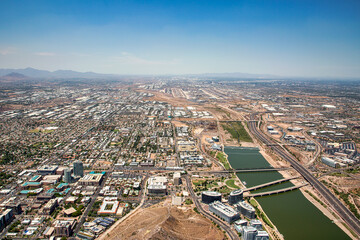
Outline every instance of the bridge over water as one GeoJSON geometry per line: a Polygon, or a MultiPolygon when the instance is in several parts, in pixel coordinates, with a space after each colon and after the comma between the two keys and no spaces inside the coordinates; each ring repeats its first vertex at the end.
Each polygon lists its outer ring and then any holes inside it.
{"type": "Polygon", "coordinates": [[[290,191],[297,189],[298,189],[307,185],[309,184],[307,183],[305,184],[299,185],[286,188],[270,191],[266,192],[256,193],[252,194],[244,195],[244,197],[255,197],[266,196],[276,194],[282,193],[290,191]]]}
{"type": "Polygon", "coordinates": [[[249,188],[243,189],[244,192],[256,190],[262,188],[273,185],[288,181],[299,178],[300,177],[293,177],[291,178],[287,178],[281,179],[274,181],[270,182],[255,186],[249,188]]]}
{"type": "MultiPolygon", "coordinates": [[[[262,172],[279,171],[283,171],[291,169],[292,168],[249,168],[247,169],[235,169],[225,170],[213,171],[199,172],[200,174],[204,174],[204,173],[208,174],[219,173],[238,173],[255,172],[262,172]]],[[[193,171],[194,173],[198,171],[193,171]]]]}

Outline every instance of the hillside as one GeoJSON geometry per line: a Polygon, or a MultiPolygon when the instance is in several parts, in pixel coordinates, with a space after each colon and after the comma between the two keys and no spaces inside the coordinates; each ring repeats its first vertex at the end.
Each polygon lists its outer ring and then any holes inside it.
{"type": "Polygon", "coordinates": [[[192,240],[199,239],[208,239],[219,240],[224,238],[223,233],[209,220],[191,210],[183,211],[174,207],[170,208],[164,207],[158,207],[154,208],[149,208],[138,212],[120,224],[110,233],[106,237],[106,239],[114,240],[119,239],[159,239],[157,240],[168,239],[192,240]]]}

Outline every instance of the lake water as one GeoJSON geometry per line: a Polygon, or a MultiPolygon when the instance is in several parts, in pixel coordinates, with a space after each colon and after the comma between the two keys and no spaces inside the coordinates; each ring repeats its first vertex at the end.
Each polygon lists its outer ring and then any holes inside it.
{"type": "MultiPolygon", "coordinates": [[[[286,240],[318,240],[323,239],[332,240],[339,240],[350,239],[340,228],[329,219],[309,201],[303,195],[299,189],[294,191],[263,197],[257,197],[256,199],[261,205],[263,209],[275,225],[286,240]]],[[[260,153],[257,148],[229,147],[225,147],[225,151],[228,156],[229,162],[234,169],[251,168],[262,168],[271,166],[260,153]]],[[[246,182],[249,187],[284,178],[279,172],[275,172],[238,173],[239,180],[246,182]]],[[[252,193],[264,191],[268,191],[293,186],[291,182],[287,182],[254,191],[252,193]]]]}

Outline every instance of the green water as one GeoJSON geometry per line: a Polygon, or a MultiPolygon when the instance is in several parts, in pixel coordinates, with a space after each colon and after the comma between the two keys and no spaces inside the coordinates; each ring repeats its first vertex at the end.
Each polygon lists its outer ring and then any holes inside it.
{"type": "MultiPolygon", "coordinates": [[[[339,240],[350,239],[338,226],[331,222],[328,218],[303,196],[300,190],[293,191],[264,197],[256,197],[257,200],[271,220],[277,227],[286,240],[319,240],[323,239],[332,240],[339,240]]],[[[236,169],[247,168],[262,168],[270,166],[257,149],[253,148],[229,147],[225,147],[225,151],[228,156],[229,161],[232,167],[236,169]]],[[[237,174],[241,181],[245,181],[249,187],[280,179],[283,178],[281,174],[275,171],[273,172],[241,173],[237,174]]],[[[253,192],[269,191],[287,187],[294,185],[290,181],[254,191],[253,192]]]]}

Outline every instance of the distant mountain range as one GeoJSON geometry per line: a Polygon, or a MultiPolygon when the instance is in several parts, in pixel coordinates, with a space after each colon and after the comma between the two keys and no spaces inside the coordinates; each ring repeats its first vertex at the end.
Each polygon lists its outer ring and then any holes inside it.
{"type": "MultiPolygon", "coordinates": [[[[80,72],[69,70],[62,70],[52,71],[42,70],[31,68],[27,68],[23,69],[0,69],[0,79],[7,75],[12,74],[19,74],[23,75],[22,79],[29,78],[88,78],[114,78],[126,75],[108,74],[103,74],[91,72],[80,72]]],[[[234,72],[236,73],[215,73],[193,74],[184,74],[184,76],[188,76],[206,78],[206,77],[213,78],[223,77],[226,78],[248,78],[253,79],[270,78],[274,78],[278,76],[263,74],[253,74],[234,72]]],[[[137,76],[151,76],[149,75],[144,75],[140,74],[137,76]]],[[[20,78],[18,75],[16,78],[20,78]]]]}
{"type": "MultiPolygon", "coordinates": [[[[213,73],[191,74],[165,74],[167,75],[157,74],[104,74],[92,72],[80,72],[69,70],[63,70],[51,71],[35,69],[30,67],[23,69],[0,69],[0,80],[9,80],[13,79],[15,80],[19,79],[23,80],[30,79],[69,79],[73,78],[92,79],[115,79],[122,78],[126,77],[130,79],[133,77],[141,77],[166,76],[178,76],[193,77],[201,79],[208,78],[216,78],[237,79],[277,79],[281,80],[290,79],[306,79],[319,80],[323,79],[327,80],[332,79],[352,79],[352,78],[319,77],[295,77],[283,76],[267,74],[256,74],[236,72],[228,73],[213,73]]],[[[354,78],[354,79],[359,80],[359,78],[354,78]]]]}
{"type": "Polygon", "coordinates": [[[23,75],[24,78],[78,78],[105,78],[116,77],[116,75],[110,74],[102,74],[91,72],[78,72],[70,70],[60,70],[54,71],[40,70],[32,68],[26,68],[24,69],[0,69],[0,77],[11,77],[11,75],[18,74],[23,75]]]}

